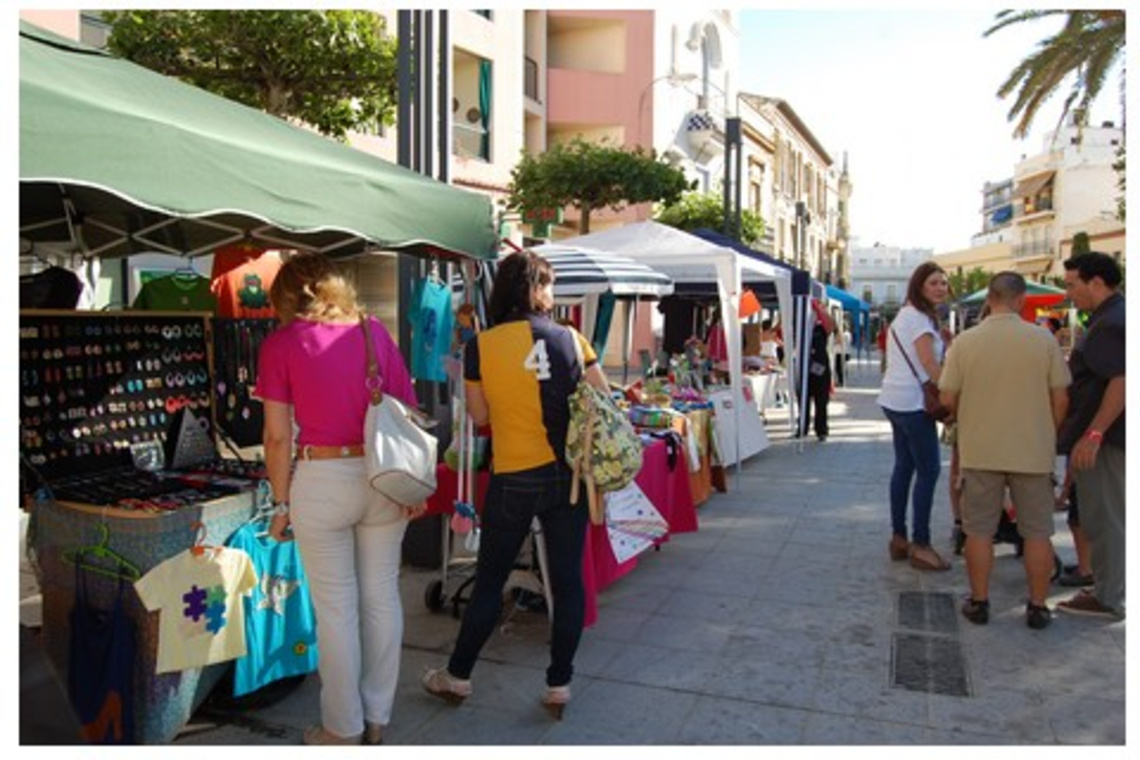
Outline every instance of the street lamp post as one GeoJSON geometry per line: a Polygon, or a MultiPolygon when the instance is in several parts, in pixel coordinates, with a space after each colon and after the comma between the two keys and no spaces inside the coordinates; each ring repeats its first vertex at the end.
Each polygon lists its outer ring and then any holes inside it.
{"type": "MultiPolygon", "coordinates": [[[[675,71],[656,77],[648,82],[641,91],[638,102],[638,115],[637,144],[641,146],[643,138],[643,116],[646,98],[655,84],[662,81],[668,81],[674,87],[696,81],[698,77],[693,73],[680,73],[675,71]]],[[[655,148],[652,133],[649,140],[651,148],[655,148]]]]}

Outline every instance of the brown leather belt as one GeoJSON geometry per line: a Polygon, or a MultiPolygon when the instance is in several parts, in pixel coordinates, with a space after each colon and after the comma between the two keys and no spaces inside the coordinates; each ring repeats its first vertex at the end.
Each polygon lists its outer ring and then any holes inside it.
{"type": "Polygon", "coordinates": [[[336,446],[305,445],[298,450],[297,455],[298,460],[316,460],[346,458],[355,458],[364,456],[364,447],[361,443],[352,445],[336,446]]]}

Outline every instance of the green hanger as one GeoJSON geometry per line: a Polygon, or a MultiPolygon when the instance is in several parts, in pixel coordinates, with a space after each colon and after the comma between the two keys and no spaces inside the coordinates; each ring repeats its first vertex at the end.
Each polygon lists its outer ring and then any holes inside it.
{"type": "Polygon", "coordinates": [[[64,553],[63,558],[85,570],[116,578],[123,578],[133,581],[138,580],[142,575],[138,567],[108,546],[109,530],[105,522],[98,525],[101,536],[98,544],[78,547],[64,553]]]}

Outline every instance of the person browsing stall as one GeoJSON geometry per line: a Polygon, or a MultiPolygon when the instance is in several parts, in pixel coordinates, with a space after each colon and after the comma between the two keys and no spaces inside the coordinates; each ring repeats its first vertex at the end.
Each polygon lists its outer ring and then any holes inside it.
{"type": "Polygon", "coordinates": [[[989,622],[989,579],[993,564],[993,541],[1008,491],[1017,510],[1017,528],[1024,540],[1024,561],[1028,590],[1025,619],[1029,628],[1042,629],[1051,623],[1051,613],[1046,604],[1054,557],[1052,544],[1054,500],[1052,477],[1055,461],[1056,431],[1067,410],[1070,375],[1059,345],[1047,330],[1024,321],[1020,315],[1027,291],[1024,277],[1014,272],[999,272],[990,280],[986,302],[990,314],[978,325],[959,336],[948,355],[940,380],[941,401],[956,412],[957,442],[962,477],[961,510],[965,559],[971,594],[961,607],[962,614],[975,625],[989,622]]]}
{"type": "Polygon", "coordinates": [[[588,518],[587,505],[570,503],[572,474],[563,457],[570,414],[568,400],[583,375],[590,384],[609,393],[608,383],[587,340],[573,329],[552,320],[554,272],[547,261],[528,249],[501,259],[492,290],[489,315],[492,325],[467,344],[463,363],[468,412],[477,425],[490,424],[493,451],[492,470],[483,510],[474,586],[448,666],[426,670],[421,681],[426,691],[455,705],[472,694],[471,675],[480,652],[498,622],[504,586],[536,516],[541,523],[548,557],[549,582],[553,599],[550,657],[541,704],[557,719],[569,701],[573,662],[585,622],[585,591],[581,570],[588,518]],[[580,364],[578,342],[585,367],[580,364]]]}
{"type": "MultiPolygon", "coordinates": [[[[391,716],[399,673],[404,618],[398,586],[402,541],[411,513],[372,489],[367,482],[362,440],[369,395],[365,385],[366,351],[355,290],[345,276],[320,254],[302,253],[290,257],[277,273],[269,295],[281,326],[265,340],[260,353],[257,394],[264,402],[264,443],[267,472],[278,505],[268,533],[279,542],[296,538],[308,578],[318,627],[321,723],[304,731],[305,744],[378,744],[391,716]],[[293,424],[297,429],[296,467],[293,471],[293,424]]],[[[369,317],[384,390],[412,407],[418,405],[410,377],[398,348],[382,324],[369,317]]]]}
{"type": "Polygon", "coordinates": [[[947,299],[949,288],[945,271],[935,262],[926,262],[916,267],[909,279],[905,303],[886,330],[886,365],[878,401],[891,426],[894,452],[894,463],[889,488],[892,534],[888,549],[891,560],[908,560],[915,569],[927,571],[949,571],[950,565],[930,545],[930,522],[934,493],[941,467],[941,454],[935,420],[924,412],[922,380],[938,382],[949,333],[940,323],[937,307],[947,299]],[[908,501],[913,509],[911,541],[907,539],[908,501]]]}

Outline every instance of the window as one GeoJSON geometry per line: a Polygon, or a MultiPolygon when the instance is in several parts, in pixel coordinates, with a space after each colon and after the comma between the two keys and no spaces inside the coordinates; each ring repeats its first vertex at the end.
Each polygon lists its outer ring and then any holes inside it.
{"type": "Polygon", "coordinates": [[[493,107],[492,74],[492,62],[456,49],[453,64],[454,100],[455,117],[453,123],[453,153],[460,157],[490,160],[493,107]]]}

